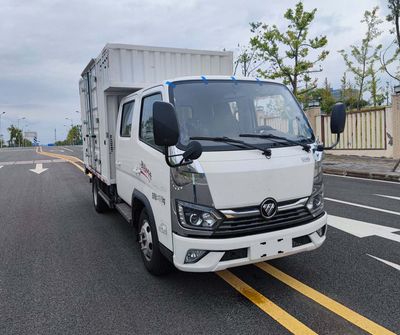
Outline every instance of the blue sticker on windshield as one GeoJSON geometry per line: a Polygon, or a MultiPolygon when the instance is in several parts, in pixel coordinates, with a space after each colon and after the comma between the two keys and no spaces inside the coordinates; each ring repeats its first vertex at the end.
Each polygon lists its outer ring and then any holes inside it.
{"type": "Polygon", "coordinates": [[[174,88],[176,85],[172,82],[168,81],[167,80],[165,84],[174,88]]]}
{"type": "Polygon", "coordinates": [[[231,76],[231,80],[234,81],[235,84],[237,84],[237,80],[236,79],[234,76],[231,76]]]}
{"type": "Polygon", "coordinates": [[[207,86],[208,82],[208,81],[205,76],[201,76],[201,78],[205,85],[206,84],[207,86]]]}

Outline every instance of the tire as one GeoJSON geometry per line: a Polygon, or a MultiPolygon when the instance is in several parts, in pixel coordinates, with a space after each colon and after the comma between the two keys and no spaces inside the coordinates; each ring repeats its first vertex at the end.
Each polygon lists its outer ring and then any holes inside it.
{"type": "Polygon", "coordinates": [[[139,234],[138,239],[142,259],[144,264],[146,268],[151,274],[159,276],[167,273],[171,271],[172,267],[170,263],[161,253],[159,248],[159,244],[156,227],[154,223],[149,216],[146,208],[143,208],[140,215],[139,219],[138,230],[139,234]]]}
{"type": "Polygon", "coordinates": [[[93,176],[92,185],[92,197],[93,203],[95,210],[99,213],[103,213],[109,209],[108,205],[107,204],[104,200],[99,194],[98,189],[99,191],[98,180],[98,179],[94,177],[93,176]]]}

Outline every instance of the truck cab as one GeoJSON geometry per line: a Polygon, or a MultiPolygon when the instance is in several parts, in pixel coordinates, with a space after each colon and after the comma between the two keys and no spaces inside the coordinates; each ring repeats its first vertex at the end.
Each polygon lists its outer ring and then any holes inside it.
{"type": "Polygon", "coordinates": [[[285,86],[277,83],[252,79],[240,79],[221,77],[171,79],[162,84],[131,94],[121,101],[117,122],[116,155],[116,181],[118,194],[124,202],[134,207],[137,195],[146,201],[148,217],[138,222],[139,242],[145,258],[150,259],[158,241],[163,251],[178,269],[186,271],[214,271],[283,256],[319,247],[325,240],[327,217],[323,205],[323,190],[320,153],[315,154],[315,140],[311,127],[296,100],[285,86]],[[155,102],[161,101],[174,106],[178,127],[179,135],[176,145],[166,147],[155,142],[153,110],[155,102]],[[165,156],[176,164],[178,157],[188,149],[193,139],[197,139],[202,149],[201,157],[188,164],[171,167],[165,160],[165,156]]]}

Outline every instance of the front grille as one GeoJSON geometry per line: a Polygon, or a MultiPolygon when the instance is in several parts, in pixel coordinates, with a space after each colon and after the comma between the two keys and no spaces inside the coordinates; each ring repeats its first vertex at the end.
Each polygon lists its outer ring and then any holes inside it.
{"type": "Polygon", "coordinates": [[[311,221],[316,218],[312,216],[307,208],[304,206],[283,211],[278,211],[274,217],[270,219],[266,219],[259,214],[256,216],[250,216],[225,219],[213,233],[213,237],[235,236],[248,235],[271,231],[297,226],[311,221]]]}

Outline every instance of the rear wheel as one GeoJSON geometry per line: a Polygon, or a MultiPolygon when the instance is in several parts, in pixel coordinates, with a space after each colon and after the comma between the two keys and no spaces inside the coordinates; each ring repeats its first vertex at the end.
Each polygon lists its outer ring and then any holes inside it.
{"type": "Polygon", "coordinates": [[[146,208],[143,208],[139,218],[139,224],[138,228],[139,232],[139,237],[138,239],[141,252],[142,259],[147,270],[151,273],[155,275],[161,275],[166,273],[170,271],[172,267],[168,260],[161,254],[159,247],[159,243],[155,226],[154,222],[150,218],[147,212],[146,208]]]}
{"type": "Polygon", "coordinates": [[[108,205],[107,204],[104,200],[99,194],[99,186],[98,184],[99,182],[97,178],[93,177],[92,184],[92,190],[93,202],[95,209],[98,213],[102,213],[106,211],[108,209],[108,205]]]}

